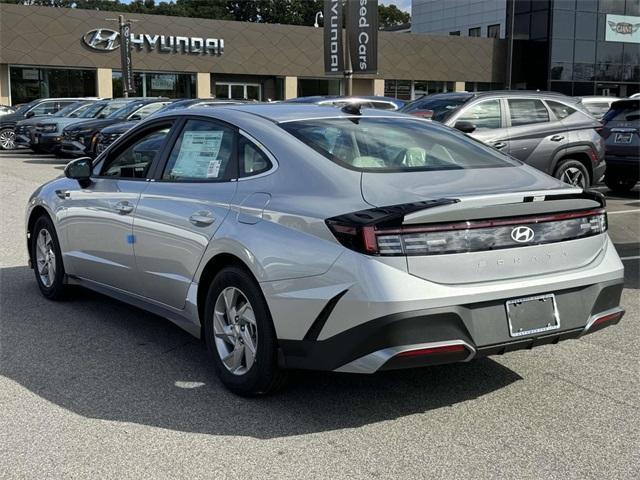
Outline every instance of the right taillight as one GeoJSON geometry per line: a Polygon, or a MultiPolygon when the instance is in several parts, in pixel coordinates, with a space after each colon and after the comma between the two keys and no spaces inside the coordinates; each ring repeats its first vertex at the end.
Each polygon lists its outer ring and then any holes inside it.
{"type": "Polygon", "coordinates": [[[607,229],[607,218],[604,208],[582,211],[533,216],[459,222],[416,225],[405,225],[394,227],[373,224],[363,225],[356,222],[348,223],[343,220],[328,219],[326,223],[340,243],[353,250],[369,255],[392,256],[433,255],[484,251],[552,243],[583,238],[604,233],[607,229]]]}

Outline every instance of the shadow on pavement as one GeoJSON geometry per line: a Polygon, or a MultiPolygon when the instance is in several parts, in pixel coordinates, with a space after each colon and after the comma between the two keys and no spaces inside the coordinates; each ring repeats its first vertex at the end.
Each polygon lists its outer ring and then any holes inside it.
{"type": "Polygon", "coordinates": [[[406,371],[396,371],[367,376],[311,372],[296,372],[287,388],[277,395],[259,399],[244,399],[228,393],[218,382],[210,366],[203,344],[164,319],[91,292],[78,289],[70,302],[50,302],[41,297],[30,269],[25,266],[0,269],[0,373],[46,400],[85,417],[141,424],[180,431],[219,435],[237,435],[264,438],[282,437],[362,426],[456,404],[493,392],[522,378],[516,373],[489,359],[482,359],[468,363],[406,371]]]}

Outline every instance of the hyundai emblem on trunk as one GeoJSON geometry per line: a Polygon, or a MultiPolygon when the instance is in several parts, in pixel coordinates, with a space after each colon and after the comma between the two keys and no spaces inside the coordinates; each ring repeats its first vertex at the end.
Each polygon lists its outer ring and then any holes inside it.
{"type": "Polygon", "coordinates": [[[520,226],[515,228],[511,232],[511,236],[513,240],[520,243],[524,243],[532,241],[535,235],[534,231],[530,228],[525,226],[520,226]]]}

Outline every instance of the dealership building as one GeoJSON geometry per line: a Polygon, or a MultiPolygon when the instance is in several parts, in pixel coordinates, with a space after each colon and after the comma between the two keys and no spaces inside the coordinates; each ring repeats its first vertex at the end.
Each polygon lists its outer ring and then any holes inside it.
{"type": "MultiPolygon", "coordinates": [[[[136,21],[132,27],[134,84],[138,96],[242,98],[261,100],[275,100],[309,95],[342,93],[344,88],[343,76],[329,76],[324,73],[323,28],[226,21],[139,14],[129,16],[136,21]]],[[[0,4],[0,104],[16,104],[42,97],[81,96],[116,97],[122,94],[120,50],[109,43],[110,31],[118,30],[114,12],[0,4]]],[[[378,74],[359,76],[353,80],[353,93],[360,95],[389,95],[407,99],[426,93],[494,88],[504,84],[506,43],[500,39],[417,35],[406,33],[379,32],[378,74]]]]}

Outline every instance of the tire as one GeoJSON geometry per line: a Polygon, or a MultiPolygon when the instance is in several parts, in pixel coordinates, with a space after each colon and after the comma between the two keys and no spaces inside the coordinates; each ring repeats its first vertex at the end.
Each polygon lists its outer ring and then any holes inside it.
{"type": "Polygon", "coordinates": [[[59,243],[55,228],[50,218],[45,215],[43,215],[36,220],[32,231],[30,240],[31,244],[31,257],[36,278],[37,283],[42,295],[51,300],[62,300],[66,295],[67,291],[67,287],[64,282],[65,272],[59,243]],[[53,276],[52,273],[51,268],[53,268],[53,276]]]}
{"type": "Polygon", "coordinates": [[[11,150],[15,148],[15,131],[11,128],[4,128],[0,130],[0,150],[11,150]]]}
{"type": "Polygon", "coordinates": [[[286,375],[278,366],[277,355],[278,344],[269,309],[259,286],[252,276],[242,268],[231,266],[223,269],[216,275],[209,287],[206,300],[204,327],[206,345],[213,362],[215,370],[222,383],[232,392],[244,396],[250,396],[270,393],[281,387],[284,383],[286,375]],[[255,354],[251,361],[252,343],[255,354]]]}
{"type": "Polygon", "coordinates": [[[562,161],[561,161],[556,170],[555,177],[571,185],[585,189],[591,187],[591,178],[588,169],[579,161],[572,159],[567,159],[562,161]]]}
{"type": "Polygon", "coordinates": [[[638,181],[638,178],[623,177],[613,174],[605,173],[605,178],[604,180],[606,185],[611,191],[622,193],[626,193],[633,189],[638,181]]]}

